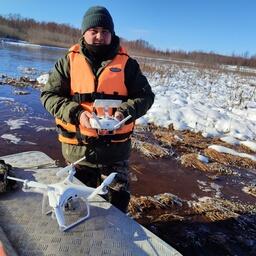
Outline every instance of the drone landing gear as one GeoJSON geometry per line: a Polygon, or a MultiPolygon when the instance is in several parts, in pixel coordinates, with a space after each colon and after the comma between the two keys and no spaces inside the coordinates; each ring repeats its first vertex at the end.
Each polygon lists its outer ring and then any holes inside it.
{"type": "Polygon", "coordinates": [[[56,219],[59,225],[60,232],[61,231],[67,231],[81,223],[90,217],[90,209],[88,200],[83,198],[69,198],[64,205],[47,211],[46,208],[48,207],[45,203],[49,202],[48,201],[47,195],[45,195],[43,201],[45,202],[43,207],[43,214],[47,215],[51,214],[52,218],[56,219]]]}

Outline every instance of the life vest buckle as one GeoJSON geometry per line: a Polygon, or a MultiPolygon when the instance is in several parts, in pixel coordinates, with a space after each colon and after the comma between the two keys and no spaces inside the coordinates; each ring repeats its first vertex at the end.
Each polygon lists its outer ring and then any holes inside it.
{"type": "Polygon", "coordinates": [[[74,92],[73,101],[74,99],[77,103],[81,104],[82,103],[81,94],[77,92],[75,94],[74,92]]]}

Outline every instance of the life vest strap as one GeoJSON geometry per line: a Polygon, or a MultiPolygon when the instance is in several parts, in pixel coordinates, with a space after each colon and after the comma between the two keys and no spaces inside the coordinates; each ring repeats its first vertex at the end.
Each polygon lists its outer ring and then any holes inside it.
{"type": "Polygon", "coordinates": [[[78,139],[79,144],[89,144],[87,143],[93,144],[102,143],[120,142],[124,141],[130,138],[132,132],[129,132],[120,134],[100,135],[97,137],[92,137],[81,134],[80,131],[74,132],[69,132],[59,125],[57,127],[57,132],[64,137],[68,138],[69,139],[78,139]]]}
{"type": "MultiPolygon", "coordinates": [[[[78,143],[78,145],[80,145],[84,144],[83,141],[84,141],[86,136],[82,135],[79,129],[79,127],[76,127],[76,132],[69,132],[60,125],[57,125],[56,128],[58,134],[63,136],[64,138],[71,139],[75,139],[73,138],[77,139],[78,143]]],[[[85,140],[87,141],[87,139],[85,140]]],[[[85,142],[87,143],[89,142],[85,142]]]]}
{"type": "Polygon", "coordinates": [[[96,92],[92,92],[94,93],[76,93],[72,96],[72,100],[80,104],[80,103],[85,102],[93,102],[97,99],[109,99],[118,100],[127,101],[127,96],[120,95],[119,96],[117,92],[113,94],[108,94],[96,92]]]}

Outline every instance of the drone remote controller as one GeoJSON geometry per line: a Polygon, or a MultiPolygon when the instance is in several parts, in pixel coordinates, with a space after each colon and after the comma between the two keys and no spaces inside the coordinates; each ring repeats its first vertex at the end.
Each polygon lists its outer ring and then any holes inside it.
{"type": "Polygon", "coordinates": [[[122,120],[121,121],[112,116],[109,115],[109,108],[115,108],[119,107],[122,102],[121,100],[95,100],[94,105],[92,105],[96,108],[103,108],[104,112],[104,116],[97,116],[93,111],[92,116],[94,117],[90,118],[90,123],[92,128],[99,130],[113,131],[118,129],[128,120],[133,116],[130,115],[128,116],[122,120]]]}

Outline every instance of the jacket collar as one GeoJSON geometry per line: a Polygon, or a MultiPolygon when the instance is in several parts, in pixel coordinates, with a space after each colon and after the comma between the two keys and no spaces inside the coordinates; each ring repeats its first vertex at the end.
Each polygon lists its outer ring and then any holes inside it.
{"type": "Polygon", "coordinates": [[[79,40],[80,48],[80,53],[82,53],[86,58],[90,60],[91,63],[97,62],[101,62],[109,60],[111,60],[115,57],[118,52],[120,48],[120,40],[118,36],[114,35],[113,36],[112,41],[110,45],[110,50],[108,54],[102,58],[94,58],[96,57],[92,55],[89,50],[86,46],[86,42],[85,44],[84,39],[82,36],[79,40]]]}

